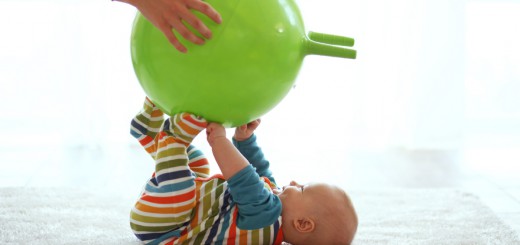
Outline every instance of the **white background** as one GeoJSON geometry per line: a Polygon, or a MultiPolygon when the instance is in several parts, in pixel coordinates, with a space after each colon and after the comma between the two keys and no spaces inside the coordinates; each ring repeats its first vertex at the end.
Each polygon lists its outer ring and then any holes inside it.
{"type": "MultiPolygon", "coordinates": [[[[520,47],[520,3],[516,1],[386,0],[299,0],[299,4],[308,30],[355,37],[358,59],[349,60],[312,56],[306,58],[293,90],[277,107],[266,115],[258,132],[260,142],[283,183],[295,177],[304,181],[328,178],[344,178],[356,174],[348,166],[352,152],[378,152],[394,149],[408,151],[427,149],[460,151],[462,158],[477,170],[484,161],[497,161],[496,167],[517,171],[520,160],[520,47]]],[[[75,169],[74,153],[65,158],[55,156],[79,151],[83,154],[111,154],[112,149],[140,151],[129,132],[129,121],[140,108],[144,95],[133,73],[129,48],[129,39],[135,8],[122,3],[99,0],[72,1],[46,0],[0,0],[0,176],[4,179],[40,165],[42,157],[62,161],[59,166],[75,169]]],[[[204,138],[200,136],[195,143],[209,154],[204,138]]]]}

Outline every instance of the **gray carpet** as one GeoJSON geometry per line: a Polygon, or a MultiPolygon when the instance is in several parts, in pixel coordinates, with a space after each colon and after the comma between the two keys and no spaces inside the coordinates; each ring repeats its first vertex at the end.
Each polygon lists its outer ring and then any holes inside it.
{"type": "MultiPolygon", "coordinates": [[[[516,244],[520,244],[519,236],[502,221],[474,195],[450,189],[428,190],[416,190],[401,189],[397,190],[359,190],[351,193],[359,214],[360,226],[354,244],[516,244]]],[[[129,229],[128,215],[134,196],[110,193],[58,188],[1,188],[0,193],[0,244],[139,244],[129,229]]]]}
{"type": "Polygon", "coordinates": [[[358,208],[360,223],[358,234],[354,244],[431,244],[437,245],[470,244],[474,245],[479,244],[520,244],[519,236],[511,228],[503,223],[492,210],[483,204],[475,195],[451,189],[377,190],[357,191],[352,194],[358,208]]]}

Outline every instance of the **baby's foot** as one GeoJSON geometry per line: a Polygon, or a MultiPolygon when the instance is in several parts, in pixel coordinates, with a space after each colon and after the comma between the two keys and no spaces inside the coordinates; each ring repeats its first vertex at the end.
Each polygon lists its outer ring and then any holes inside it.
{"type": "Polygon", "coordinates": [[[189,113],[184,112],[177,114],[173,115],[170,119],[171,124],[169,126],[169,130],[174,136],[176,138],[188,144],[189,145],[198,134],[207,127],[207,122],[204,118],[200,117],[194,115],[189,113]]]}

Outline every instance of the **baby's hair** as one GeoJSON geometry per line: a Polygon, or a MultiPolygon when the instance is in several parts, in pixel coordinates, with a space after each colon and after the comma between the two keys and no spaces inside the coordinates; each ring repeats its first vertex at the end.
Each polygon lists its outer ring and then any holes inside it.
{"type": "Polygon", "coordinates": [[[304,244],[351,244],[357,230],[358,222],[358,218],[352,202],[346,192],[340,188],[336,187],[335,194],[331,202],[321,202],[320,200],[316,200],[316,206],[313,210],[313,214],[316,224],[316,230],[315,235],[309,236],[310,240],[304,244]]]}

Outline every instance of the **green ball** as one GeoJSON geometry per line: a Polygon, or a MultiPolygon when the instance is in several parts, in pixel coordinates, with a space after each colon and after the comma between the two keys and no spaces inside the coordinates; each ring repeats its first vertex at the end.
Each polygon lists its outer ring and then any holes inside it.
{"type": "Polygon", "coordinates": [[[171,115],[181,112],[189,112],[203,117],[210,121],[221,123],[227,127],[234,127],[247,123],[264,115],[278,104],[287,94],[293,85],[305,55],[311,53],[307,47],[308,39],[305,33],[302,18],[297,6],[292,0],[264,0],[260,1],[220,0],[207,0],[221,15],[223,23],[217,24],[202,14],[196,13],[212,32],[214,36],[201,46],[193,44],[183,39],[179,34],[175,33],[188,50],[186,54],[178,52],[162,33],[140,14],[138,13],[134,22],[131,39],[131,53],[135,72],[140,83],[147,96],[165,113],[171,115]]]}

